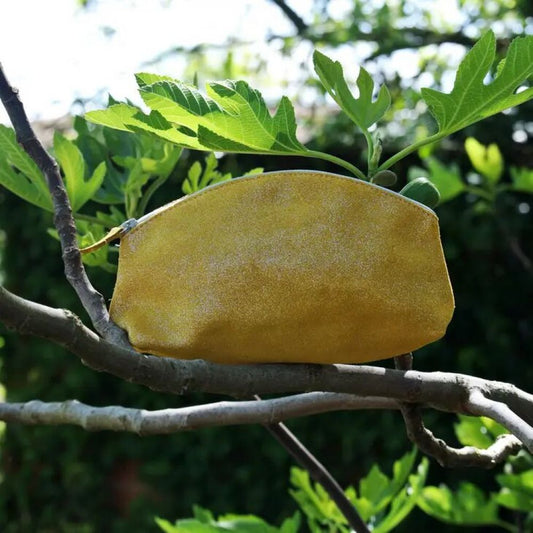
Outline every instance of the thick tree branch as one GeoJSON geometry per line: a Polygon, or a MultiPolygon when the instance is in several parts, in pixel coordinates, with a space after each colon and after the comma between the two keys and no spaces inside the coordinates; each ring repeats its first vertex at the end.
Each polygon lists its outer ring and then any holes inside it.
{"type": "Polygon", "coordinates": [[[76,230],[68,197],[56,162],[46,151],[36,136],[29,122],[17,90],[10,85],[0,63],[0,97],[15,129],[17,140],[26,152],[33,160],[44,175],[53,200],[54,212],[54,223],[59,235],[61,246],[66,278],[75,290],[89,315],[96,330],[105,338],[114,342],[123,344],[127,342],[124,332],[111,321],[102,295],[95,290],[88,278],[82,263],[76,236],[76,230]]]}
{"type": "MultiPolygon", "coordinates": [[[[485,398],[505,404],[522,422],[522,434],[527,436],[533,424],[533,395],[525,392],[510,384],[454,373],[405,371],[361,365],[270,364],[258,365],[228,365],[211,363],[203,360],[181,360],[138,354],[130,349],[109,343],[87,328],[71,312],[55,309],[22,299],[0,287],[0,321],[20,332],[47,338],[66,347],[88,366],[99,371],[105,371],[125,380],[144,385],[154,390],[176,394],[183,394],[194,391],[249,398],[256,394],[282,394],[313,391],[336,392],[355,394],[361,397],[380,397],[410,403],[414,403],[448,412],[473,414],[470,397],[472,391],[479,390],[485,398]]],[[[522,443],[533,452],[533,441],[528,438],[522,443]]],[[[511,430],[518,421],[514,419],[506,426],[511,430]]]]}

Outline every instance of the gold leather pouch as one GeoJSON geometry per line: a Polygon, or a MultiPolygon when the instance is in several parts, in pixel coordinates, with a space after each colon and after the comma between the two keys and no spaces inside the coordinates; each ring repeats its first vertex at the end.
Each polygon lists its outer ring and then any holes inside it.
{"type": "Polygon", "coordinates": [[[441,244],[437,216],[423,205],[369,183],[339,175],[312,171],[285,171],[240,178],[218,184],[164,206],[139,220],[139,224],[121,237],[118,273],[111,306],[112,319],[127,331],[132,344],[138,351],[184,359],[199,358],[222,363],[359,363],[386,358],[411,351],[442,337],[453,313],[454,301],[441,244]]]}

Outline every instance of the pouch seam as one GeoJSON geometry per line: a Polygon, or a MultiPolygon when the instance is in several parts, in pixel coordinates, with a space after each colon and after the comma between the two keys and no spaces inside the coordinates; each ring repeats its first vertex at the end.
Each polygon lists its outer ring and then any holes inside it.
{"type": "Polygon", "coordinates": [[[318,177],[325,175],[327,178],[344,181],[349,180],[359,186],[369,186],[380,195],[390,197],[402,202],[410,208],[420,212],[438,221],[437,215],[414,203],[398,194],[392,191],[388,191],[378,186],[370,184],[358,179],[331,173],[323,173],[319,171],[302,171],[298,172],[290,171],[275,171],[253,176],[244,176],[240,178],[229,180],[214,188],[208,188],[198,192],[191,196],[179,199],[167,209],[162,209],[161,212],[151,217],[146,221],[139,224],[126,233],[124,237],[131,235],[137,231],[146,227],[149,223],[154,221],[165,213],[186,203],[190,203],[210,193],[216,192],[219,187],[234,186],[250,182],[254,179],[258,179],[265,177],[282,174],[286,177],[292,177],[301,176],[306,174],[318,177]]]}

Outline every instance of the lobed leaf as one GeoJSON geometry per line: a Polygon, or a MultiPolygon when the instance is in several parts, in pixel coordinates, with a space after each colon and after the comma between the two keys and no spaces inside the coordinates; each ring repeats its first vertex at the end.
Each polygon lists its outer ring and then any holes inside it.
{"type": "Polygon", "coordinates": [[[262,519],[254,515],[238,515],[230,514],[221,516],[216,519],[210,511],[199,508],[195,508],[194,513],[194,518],[178,520],[173,524],[161,518],[156,518],[155,520],[160,529],[167,533],[215,533],[232,531],[236,533],[297,533],[300,525],[300,518],[298,512],[292,517],[285,520],[280,528],[275,527],[270,525],[262,519]]]}
{"type": "Polygon", "coordinates": [[[141,110],[136,107],[129,104],[119,103],[110,106],[106,109],[93,111],[86,113],[85,118],[90,122],[111,128],[134,133],[140,131],[145,131],[154,134],[163,139],[187,148],[198,149],[203,149],[199,144],[195,135],[188,132],[184,132],[174,126],[157,111],[153,111],[148,115],[144,114],[141,110]]]}
{"type": "Polygon", "coordinates": [[[361,66],[356,84],[359,90],[359,98],[354,98],[345,80],[342,66],[338,61],[334,61],[316,50],[313,55],[314,68],[321,82],[327,91],[341,108],[361,130],[365,131],[376,122],[381,119],[389,107],[391,102],[390,94],[386,86],[382,86],[375,101],[373,101],[374,82],[368,72],[361,66]]]}
{"type": "Polygon", "coordinates": [[[387,533],[394,530],[398,524],[402,522],[411,512],[418,502],[425,484],[429,468],[429,462],[427,458],[423,458],[418,467],[416,473],[408,476],[408,482],[397,495],[393,499],[387,514],[379,523],[374,530],[374,533],[387,533]]]}
{"type": "Polygon", "coordinates": [[[482,491],[471,483],[462,482],[457,491],[453,492],[446,486],[437,487],[433,486],[425,487],[419,500],[418,504],[423,511],[433,517],[445,522],[464,526],[469,525],[499,525],[498,510],[498,503],[490,496],[486,497],[482,491]]]}
{"type": "Polygon", "coordinates": [[[512,41],[506,59],[500,63],[494,80],[488,84],[484,84],[484,80],[491,68],[495,58],[496,44],[494,33],[490,30],[477,42],[465,57],[459,66],[453,88],[449,94],[426,88],[422,89],[422,96],[439,125],[439,134],[447,135],[482,119],[520,104],[533,97],[533,88],[528,88],[520,92],[515,92],[533,73],[533,36],[519,37],[512,41]]]}
{"type": "Polygon", "coordinates": [[[252,88],[244,81],[227,81],[223,83],[214,82],[207,85],[207,96],[194,88],[177,81],[166,79],[147,84],[153,79],[144,74],[138,76],[141,96],[147,105],[170,123],[186,129],[192,136],[196,136],[197,148],[212,151],[282,154],[304,154],[308,151],[296,138],[296,122],[292,105],[286,97],[282,98],[275,114],[271,115],[260,92],[252,88]]]}
{"type": "Polygon", "coordinates": [[[494,497],[497,503],[502,506],[512,510],[526,512],[530,512],[533,508],[533,497],[527,495],[521,492],[504,488],[494,497]]]}

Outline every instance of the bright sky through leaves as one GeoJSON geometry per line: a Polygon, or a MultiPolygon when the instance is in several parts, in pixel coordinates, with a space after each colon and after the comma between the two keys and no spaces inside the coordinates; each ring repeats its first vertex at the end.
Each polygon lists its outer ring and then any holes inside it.
{"type": "MultiPolygon", "coordinates": [[[[276,80],[294,81],[297,74],[296,63],[307,62],[311,67],[310,46],[300,47],[284,60],[276,53],[277,47],[266,43],[268,34],[292,35],[295,29],[270,0],[231,0],[231,10],[226,2],[207,0],[97,0],[92,7],[81,11],[76,0],[11,0],[3,3],[0,9],[0,59],[12,83],[19,88],[30,118],[55,118],[71,112],[81,113],[83,108],[70,106],[74,100],[99,98],[100,104],[105,103],[108,90],[119,100],[126,98],[138,99],[133,73],[148,70],[181,78],[185,65],[184,60],[174,56],[158,66],[144,64],[168,49],[177,46],[191,47],[203,43],[222,43],[235,36],[252,43],[249,50],[260,55],[268,62],[262,80],[251,80],[269,100],[279,100],[280,94],[276,80]]],[[[354,80],[357,75],[357,59],[370,50],[366,42],[336,49],[333,59],[344,62],[347,79],[354,80]]],[[[435,16],[445,10],[447,23],[460,24],[460,13],[453,0],[420,0],[431,3],[435,16]]],[[[399,69],[401,77],[410,77],[413,63],[410,52],[400,51],[394,59],[394,69],[399,69]]],[[[289,4],[305,18],[312,13],[313,0],[292,0],[289,4]]],[[[350,7],[350,0],[330,0],[329,12],[340,18],[350,7]]],[[[0,109],[0,122],[9,122],[4,110],[0,109]]],[[[241,47],[241,52],[246,53],[246,47],[241,47]]]]}

